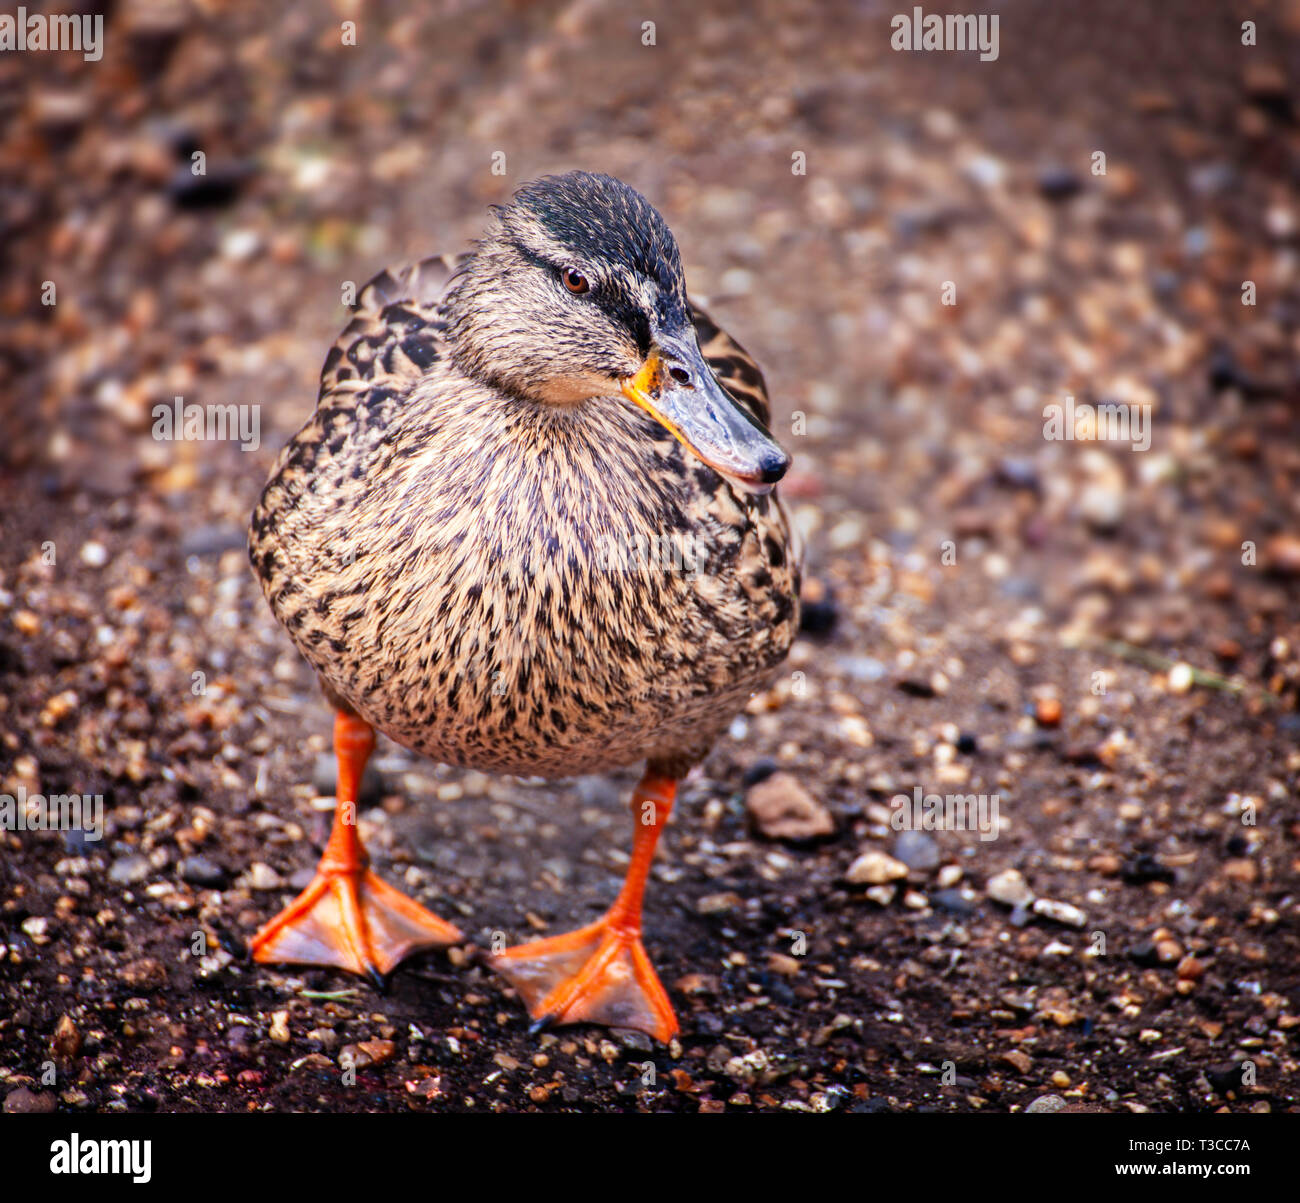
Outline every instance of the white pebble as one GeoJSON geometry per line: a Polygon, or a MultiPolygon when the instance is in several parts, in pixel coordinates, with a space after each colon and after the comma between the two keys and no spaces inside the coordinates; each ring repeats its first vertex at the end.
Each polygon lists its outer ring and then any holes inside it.
{"type": "Polygon", "coordinates": [[[1032,908],[1034,913],[1067,926],[1082,928],[1087,924],[1087,915],[1083,910],[1071,904],[1049,899],[1040,898],[1035,901],[1032,908]]]}
{"type": "Polygon", "coordinates": [[[850,866],[846,874],[846,879],[853,884],[880,885],[906,877],[908,873],[907,865],[878,850],[868,850],[860,855],[850,866]]]}
{"type": "Polygon", "coordinates": [[[1028,905],[1033,899],[1033,893],[1022,874],[1017,869],[1007,869],[997,874],[988,880],[985,888],[987,895],[995,901],[1008,906],[1028,905]]]}
{"type": "Polygon", "coordinates": [[[1185,694],[1191,689],[1194,683],[1194,671],[1191,665],[1182,662],[1175,664],[1168,672],[1168,685],[1171,692],[1177,694],[1185,694]]]}

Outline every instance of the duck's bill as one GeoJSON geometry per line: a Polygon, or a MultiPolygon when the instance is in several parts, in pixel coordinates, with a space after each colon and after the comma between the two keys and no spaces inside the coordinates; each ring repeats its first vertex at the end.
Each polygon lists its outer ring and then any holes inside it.
{"type": "Polygon", "coordinates": [[[704,359],[693,332],[681,337],[659,337],[639,373],[621,382],[622,392],[655,418],[699,458],[724,477],[752,492],[765,493],[786,473],[791,458],[746,411],[721,387],[704,359]]]}

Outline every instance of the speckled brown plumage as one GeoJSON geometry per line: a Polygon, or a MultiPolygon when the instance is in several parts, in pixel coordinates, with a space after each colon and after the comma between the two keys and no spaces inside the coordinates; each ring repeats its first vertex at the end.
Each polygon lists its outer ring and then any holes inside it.
{"type": "MultiPolygon", "coordinates": [[[[647,759],[675,777],[703,757],[753,691],[768,682],[797,630],[799,574],[788,521],[778,498],[734,487],[626,397],[616,393],[579,400],[521,395],[508,371],[483,372],[472,355],[500,362],[527,348],[538,375],[548,338],[563,339],[566,330],[494,327],[482,296],[465,298],[460,290],[491,290],[481,276],[495,246],[489,239],[469,256],[426,260],[405,272],[384,272],[362,291],[354,316],[326,359],[317,411],[283,451],[253,517],[250,557],[273,610],[333,696],[399,743],[446,764],[549,777],[601,771],[647,759]],[[655,548],[653,563],[619,564],[624,550],[655,548]]],[[[721,384],[765,426],[770,415],[762,375],[747,354],[698,308],[689,306],[701,349],[721,384]]],[[[511,234],[528,253],[554,235],[539,226],[511,234]]]]}

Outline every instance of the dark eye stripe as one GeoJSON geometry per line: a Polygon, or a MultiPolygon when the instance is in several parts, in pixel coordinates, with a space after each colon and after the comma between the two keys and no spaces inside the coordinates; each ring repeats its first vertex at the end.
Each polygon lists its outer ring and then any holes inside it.
{"type": "Polygon", "coordinates": [[[601,307],[613,318],[628,330],[632,335],[639,351],[643,356],[649,353],[651,342],[650,320],[640,307],[621,297],[615,297],[604,301],[601,307]]]}
{"type": "MultiPolygon", "coordinates": [[[[588,276],[589,290],[586,295],[611,317],[629,331],[642,355],[648,354],[651,343],[650,320],[640,307],[625,297],[616,282],[606,286],[588,276]]],[[[513,242],[514,248],[532,265],[549,272],[560,273],[563,267],[539,255],[521,242],[513,242]]]]}

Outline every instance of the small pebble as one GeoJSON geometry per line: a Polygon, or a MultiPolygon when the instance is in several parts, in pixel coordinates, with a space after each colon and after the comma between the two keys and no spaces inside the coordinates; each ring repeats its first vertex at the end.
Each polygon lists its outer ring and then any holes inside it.
{"type": "Polygon", "coordinates": [[[181,880],[193,885],[212,888],[221,885],[226,875],[224,869],[203,854],[184,858],[178,863],[177,872],[181,880]]]}
{"type": "Polygon", "coordinates": [[[1111,854],[1100,854],[1090,858],[1086,864],[1089,869],[1103,876],[1115,876],[1119,874],[1123,866],[1121,858],[1111,854]]]}
{"type": "Polygon", "coordinates": [[[1061,702],[1056,697],[1045,697],[1038,700],[1035,706],[1035,719],[1040,726],[1047,727],[1055,727],[1060,723],[1063,711],[1061,702]]]}
{"type": "Polygon", "coordinates": [[[69,1015],[63,1014],[57,1024],[51,1042],[51,1053],[60,1061],[69,1061],[77,1055],[82,1045],[82,1037],[75,1024],[69,1015]]]}
{"type": "Polygon", "coordinates": [[[152,873],[152,866],[147,858],[138,854],[130,854],[114,861],[109,870],[109,880],[119,884],[136,884],[145,880],[152,873]]]}
{"type": "Polygon", "coordinates": [[[723,1071],[729,1077],[745,1085],[753,1085],[761,1081],[771,1068],[768,1054],[760,1049],[743,1055],[732,1057],[724,1064],[723,1071]]]}
{"type": "Polygon", "coordinates": [[[1047,1094],[1034,1099],[1026,1108],[1026,1113],[1054,1113],[1062,1110],[1067,1105],[1065,1100],[1060,1095],[1054,1094],[1047,1094]]]}
{"type": "Polygon", "coordinates": [[[974,893],[966,889],[950,888],[943,888],[935,891],[930,897],[935,906],[950,913],[960,915],[967,915],[974,914],[978,909],[978,899],[974,893]]]}
{"type": "Polygon", "coordinates": [[[855,859],[846,872],[846,879],[853,884],[881,885],[907,877],[908,869],[906,864],[878,850],[872,849],[863,853],[855,859]]]}
{"type": "Polygon", "coordinates": [[[1263,562],[1271,571],[1284,576],[1300,576],[1300,536],[1290,535],[1278,535],[1271,539],[1265,546],[1263,554],[1263,562]]]}
{"type": "Polygon", "coordinates": [[[1177,663],[1168,672],[1168,687],[1173,694],[1185,694],[1190,691],[1194,683],[1194,671],[1191,665],[1184,663],[1177,663]]]}
{"type": "MultiPolygon", "coordinates": [[[[345,1068],[363,1069],[374,1065],[382,1065],[392,1060],[396,1053],[396,1044],[388,1040],[370,1040],[347,1045],[339,1053],[338,1064],[345,1068]]],[[[518,1062],[507,1057],[508,1065],[502,1065],[503,1068],[518,1068],[518,1062]]],[[[503,1063],[498,1059],[498,1065],[503,1063]]]]}
{"type": "Polygon", "coordinates": [[[5,1095],[3,1110],[9,1114],[51,1114],[57,1110],[57,1100],[54,1094],[49,1092],[35,1092],[23,1086],[5,1095]]]}
{"type": "Polygon", "coordinates": [[[732,913],[743,906],[743,901],[738,894],[731,892],[722,892],[703,896],[696,902],[696,911],[701,915],[716,915],[732,913]]]}
{"type": "Polygon", "coordinates": [[[1071,904],[1049,899],[1039,898],[1033,904],[1032,909],[1034,913],[1058,923],[1077,928],[1083,928],[1087,922],[1087,915],[1083,910],[1071,904]]]}
{"type": "Polygon", "coordinates": [[[835,833],[835,822],[830,812],[808,792],[796,778],[785,772],[777,772],[750,788],[746,794],[745,805],[752,822],[760,834],[769,839],[799,841],[824,838],[835,833]]]}
{"type": "Polygon", "coordinates": [[[65,690],[51,698],[47,701],[41,712],[38,720],[42,726],[53,727],[57,725],[77,708],[79,704],[79,698],[76,692],[72,690],[65,690]]]}
{"type": "Polygon", "coordinates": [[[1033,900],[1034,896],[1023,875],[1017,869],[1007,869],[995,875],[986,882],[985,893],[995,901],[1008,906],[1028,906],[1033,900]]]}
{"type": "Polygon", "coordinates": [[[163,965],[153,958],[139,958],[121,966],[117,975],[126,985],[138,990],[153,990],[165,985],[167,978],[166,970],[163,965]]]}
{"type": "Polygon", "coordinates": [[[1080,510],[1086,522],[1097,534],[1113,534],[1122,524],[1124,514],[1124,495],[1122,487],[1116,487],[1112,482],[1099,482],[1087,484],[1080,495],[1080,510]]]}
{"type": "Polygon", "coordinates": [[[901,833],[895,842],[893,855],[910,869],[919,872],[929,872],[940,864],[940,850],[935,840],[924,832],[907,830],[901,833]]]}
{"type": "Polygon", "coordinates": [[[1224,862],[1222,871],[1224,876],[1232,881],[1244,884],[1253,884],[1258,878],[1258,868],[1255,862],[1247,858],[1234,858],[1224,862]]]}
{"type": "Polygon", "coordinates": [[[244,884],[250,889],[260,891],[268,891],[282,889],[284,884],[280,875],[272,868],[263,862],[254,862],[249,868],[243,879],[244,884]]]}
{"type": "Polygon", "coordinates": [[[1156,941],[1154,950],[1158,961],[1163,964],[1175,964],[1181,960],[1184,954],[1182,947],[1177,940],[1167,938],[1156,941]]]}
{"type": "Polygon", "coordinates": [[[1083,182],[1077,174],[1068,168],[1056,166],[1043,169],[1039,174],[1037,183],[1039,192],[1045,199],[1056,202],[1064,201],[1076,195],[1082,190],[1083,182]]]}
{"type": "Polygon", "coordinates": [[[1176,971],[1178,978],[1185,981],[1196,982],[1204,975],[1206,968],[1205,963],[1193,956],[1187,955],[1178,963],[1176,971]]]}

